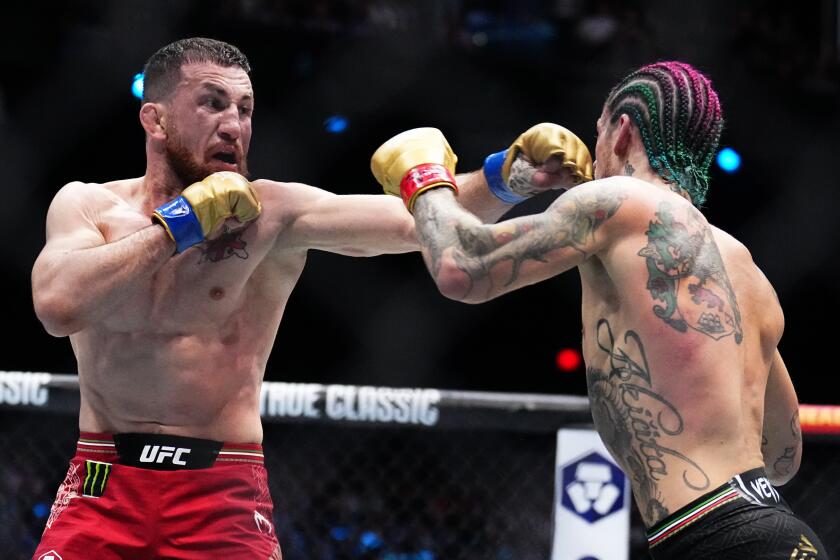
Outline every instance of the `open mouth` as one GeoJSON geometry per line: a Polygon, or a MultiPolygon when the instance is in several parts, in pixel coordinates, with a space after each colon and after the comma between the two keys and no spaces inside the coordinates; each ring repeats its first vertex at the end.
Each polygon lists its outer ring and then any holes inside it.
{"type": "Polygon", "coordinates": [[[212,159],[214,159],[228,164],[235,165],[237,164],[237,159],[234,153],[224,152],[220,152],[213,154],[212,159]]]}

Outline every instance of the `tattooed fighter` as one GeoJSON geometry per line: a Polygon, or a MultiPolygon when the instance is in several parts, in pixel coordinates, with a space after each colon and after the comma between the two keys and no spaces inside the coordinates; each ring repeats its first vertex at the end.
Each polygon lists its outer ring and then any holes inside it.
{"type": "MultiPolygon", "coordinates": [[[[583,345],[593,417],[602,439],[631,480],[635,499],[646,526],[654,559],[799,559],[827,557],[815,533],[791,512],[772,485],[786,483],[798,469],[802,450],[796,394],[777,347],[783,330],[783,315],[773,289],[741,242],[709,224],[699,210],[707,194],[709,167],[716,150],[723,122],[719,100],[708,79],[688,64],[664,61],[641,68],[624,78],[609,94],[597,123],[595,181],[587,182],[589,154],[573,141],[565,151],[520,153],[529,140],[527,133],[507,151],[487,157],[483,172],[490,188],[510,204],[532,194],[522,187],[537,177],[554,177],[554,186],[568,189],[544,213],[486,226],[458,205],[452,179],[443,159],[423,161],[404,149],[401,135],[390,140],[373,155],[372,170],[387,193],[402,195],[415,220],[427,267],[444,296],[467,302],[478,303],[577,267],[582,280],[583,345]]],[[[560,126],[543,124],[560,136],[570,137],[560,126]]]]}
{"type": "MultiPolygon", "coordinates": [[[[36,557],[91,558],[276,558],[280,556],[263,462],[259,399],[262,376],[286,303],[302,271],[309,248],[359,256],[419,250],[412,220],[398,200],[382,195],[337,195],[299,183],[246,180],[254,101],[247,59],[236,47],[218,41],[197,38],[178,41],[157,51],[146,64],[144,99],[138,115],[146,134],[146,175],[101,184],[72,182],[58,192],[47,215],[47,242],[32,271],[35,311],[49,333],[69,337],[78,362],[81,402],[77,451],[49,516],[36,557]]],[[[509,208],[490,193],[484,183],[468,176],[458,179],[468,207],[492,221],[509,208]]],[[[429,131],[414,138],[418,145],[440,143],[435,134],[429,131]]]]}

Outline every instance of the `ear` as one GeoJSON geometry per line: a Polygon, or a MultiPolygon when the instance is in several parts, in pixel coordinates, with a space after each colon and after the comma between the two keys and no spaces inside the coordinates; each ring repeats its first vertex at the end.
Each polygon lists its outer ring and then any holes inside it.
{"type": "Polygon", "coordinates": [[[627,114],[621,114],[616,125],[617,130],[615,131],[616,139],[613,147],[613,151],[618,158],[624,160],[629,152],[633,137],[633,124],[630,118],[627,114]]]}
{"type": "Polygon", "coordinates": [[[165,139],[166,135],[166,117],[164,109],[159,103],[144,103],[140,110],[139,116],[141,124],[144,129],[149,136],[156,139],[161,140],[165,139]]]}

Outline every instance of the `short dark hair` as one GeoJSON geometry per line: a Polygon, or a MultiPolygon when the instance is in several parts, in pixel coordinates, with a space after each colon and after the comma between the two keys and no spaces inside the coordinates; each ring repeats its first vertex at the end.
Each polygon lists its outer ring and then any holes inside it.
{"type": "Polygon", "coordinates": [[[158,102],[169,95],[181,79],[181,68],[184,64],[204,62],[213,63],[223,67],[240,66],[246,73],[250,73],[250,65],[245,55],[236,47],[228,43],[208,38],[194,37],[179,40],[162,47],[149,58],[144,67],[144,79],[143,102],[158,102]]]}

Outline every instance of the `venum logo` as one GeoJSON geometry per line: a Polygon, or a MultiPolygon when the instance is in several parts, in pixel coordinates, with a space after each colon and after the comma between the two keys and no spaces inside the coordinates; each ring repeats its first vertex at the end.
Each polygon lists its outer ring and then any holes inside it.
{"type": "Polygon", "coordinates": [[[37,560],[63,560],[61,556],[53,550],[51,550],[39,556],[37,560]]]}
{"type": "Polygon", "coordinates": [[[183,448],[171,446],[145,445],[138,460],[143,463],[154,463],[163,464],[166,460],[171,458],[170,462],[175,465],[185,466],[186,462],[181,457],[188,454],[192,451],[188,448],[183,448]]]}

